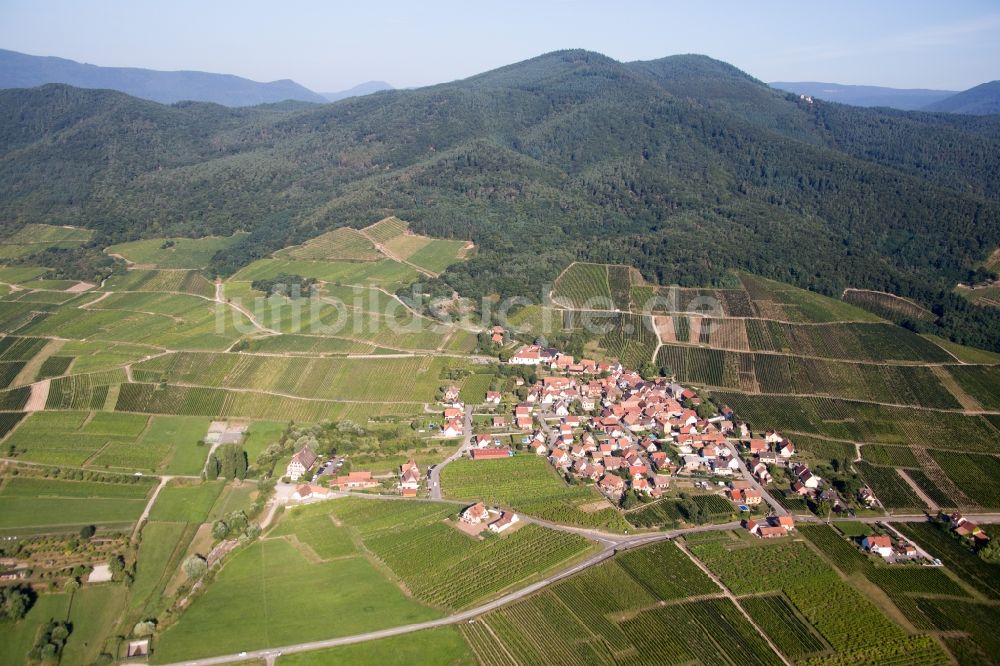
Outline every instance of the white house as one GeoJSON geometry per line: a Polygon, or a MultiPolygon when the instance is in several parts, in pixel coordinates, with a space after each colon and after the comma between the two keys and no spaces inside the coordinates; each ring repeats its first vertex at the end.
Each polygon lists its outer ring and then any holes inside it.
{"type": "Polygon", "coordinates": [[[310,447],[306,446],[293,455],[286,469],[286,474],[292,481],[296,481],[315,464],[317,457],[310,447]]]}
{"type": "Polygon", "coordinates": [[[891,540],[888,536],[871,535],[864,538],[862,544],[865,549],[880,555],[884,558],[888,558],[893,554],[893,550],[891,540]]]}
{"type": "Polygon", "coordinates": [[[498,519],[490,523],[488,527],[493,533],[500,533],[519,521],[519,518],[517,514],[509,511],[504,511],[498,519]]]}

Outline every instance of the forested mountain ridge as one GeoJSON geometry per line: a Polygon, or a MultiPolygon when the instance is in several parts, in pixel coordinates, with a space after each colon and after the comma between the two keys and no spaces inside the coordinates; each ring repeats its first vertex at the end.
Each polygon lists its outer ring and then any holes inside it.
{"type": "Polygon", "coordinates": [[[974,115],[1000,114],[1000,79],[981,84],[929,105],[925,110],[974,115]]]}
{"type": "Polygon", "coordinates": [[[56,86],[0,93],[0,210],[6,225],[38,221],[78,224],[98,229],[96,244],[147,236],[225,234],[243,228],[251,234],[216,257],[215,268],[226,273],[253,258],[340,225],[361,226],[392,212],[429,235],[473,239],[478,256],[447,271],[441,279],[464,295],[532,295],[573,258],[636,264],[650,279],[694,285],[725,281],[731,268],[741,268],[834,295],[847,286],[883,289],[953,312],[967,305],[951,302],[949,289],[1000,243],[1000,119],[897,112],[805,101],[769,88],[731,66],[702,56],[680,56],[642,63],[621,63],[585,50],[552,53],[453,83],[414,90],[397,90],[299,110],[231,109],[199,103],[167,107],[109,93],[56,86]]]}

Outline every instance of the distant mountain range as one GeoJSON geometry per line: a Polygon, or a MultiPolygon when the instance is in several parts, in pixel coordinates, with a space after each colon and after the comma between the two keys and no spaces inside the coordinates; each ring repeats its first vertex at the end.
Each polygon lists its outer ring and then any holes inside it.
{"type": "Polygon", "coordinates": [[[886,87],[850,85],[822,82],[771,82],[768,86],[797,94],[854,106],[869,107],[885,107],[903,110],[915,110],[973,115],[988,115],[1000,113],[1000,81],[991,81],[961,92],[929,89],[901,89],[886,87]]]}
{"type": "Polygon", "coordinates": [[[388,83],[383,81],[368,81],[343,91],[319,93],[324,97],[331,102],[358,96],[366,95],[381,91],[390,90],[394,90],[394,87],[388,83]]]}
{"type": "Polygon", "coordinates": [[[864,107],[886,107],[904,110],[918,110],[956,95],[958,91],[923,89],[901,89],[886,87],[855,85],[821,82],[771,82],[769,86],[798,94],[811,96],[823,100],[864,107]]]}
{"type": "Polygon", "coordinates": [[[258,82],[232,75],[190,71],[161,71],[136,68],[104,67],[81,63],[63,58],[35,56],[0,49],[0,88],[29,88],[51,83],[62,83],[84,88],[117,90],[136,97],[168,104],[184,100],[210,102],[232,107],[247,106],[291,100],[303,102],[326,103],[328,99],[288,79],[270,82],[258,82]]]}

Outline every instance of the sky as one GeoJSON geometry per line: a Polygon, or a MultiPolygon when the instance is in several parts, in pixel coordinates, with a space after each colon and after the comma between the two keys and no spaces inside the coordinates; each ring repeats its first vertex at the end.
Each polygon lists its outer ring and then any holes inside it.
{"type": "Polygon", "coordinates": [[[585,48],[624,61],[653,59],[679,53],[702,53],[733,64],[763,81],[810,81],[959,90],[1000,77],[1000,4],[994,0],[931,1],[847,0],[831,3],[757,1],[751,2],[666,2],[564,0],[346,1],[175,0],[156,2],[145,0],[0,0],[0,47],[35,55],[52,55],[98,65],[229,73],[260,81],[290,78],[317,92],[339,91],[368,80],[384,80],[397,87],[414,87],[458,79],[558,49],[585,48]]]}

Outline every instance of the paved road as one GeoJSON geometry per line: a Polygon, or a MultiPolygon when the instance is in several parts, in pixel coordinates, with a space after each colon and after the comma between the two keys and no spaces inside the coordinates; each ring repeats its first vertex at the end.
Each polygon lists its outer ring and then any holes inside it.
{"type": "Polygon", "coordinates": [[[461,444],[458,449],[442,462],[435,466],[431,471],[429,481],[429,495],[431,499],[440,500],[442,496],[440,480],[440,472],[446,465],[461,457],[470,447],[473,434],[472,431],[472,419],[473,409],[471,405],[466,405],[464,413],[463,438],[461,444]]]}
{"type": "Polygon", "coordinates": [[[782,516],[788,515],[788,511],[762,486],[752,474],[743,460],[734,444],[727,442],[727,446],[735,458],[744,477],[761,495],[770,506],[775,515],[782,516]]]}
{"type": "MultiPolygon", "coordinates": [[[[732,522],[628,536],[599,533],[603,548],[597,553],[569,568],[475,608],[432,621],[407,625],[350,636],[302,643],[286,646],[180,662],[166,666],[208,666],[245,661],[251,659],[273,660],[276,655],[305,652],[380,639],[453,624],[474,621],[476,617],[528,596],[537,591],[600,563],[622,551],[697,532],[728,530],[739,528],[740,523],[732,522]]],[[[899,516],[880,516],[834,519],[830,522],[849,520],[867,523],[882,522],[916,522],[926,520],[927,516],[923,514],[908,514],[899,516]]],[[[969,518],[981,523],[1000,523],[1000,513],[986,514],[964,514],[969,518]]],[[[814,516],[810,518],[803,516],[796,519],[806,522],[826,522],[814,516]]],[[[577,529],[559,525],[558,529],[571,530],[577,529]]]]}

